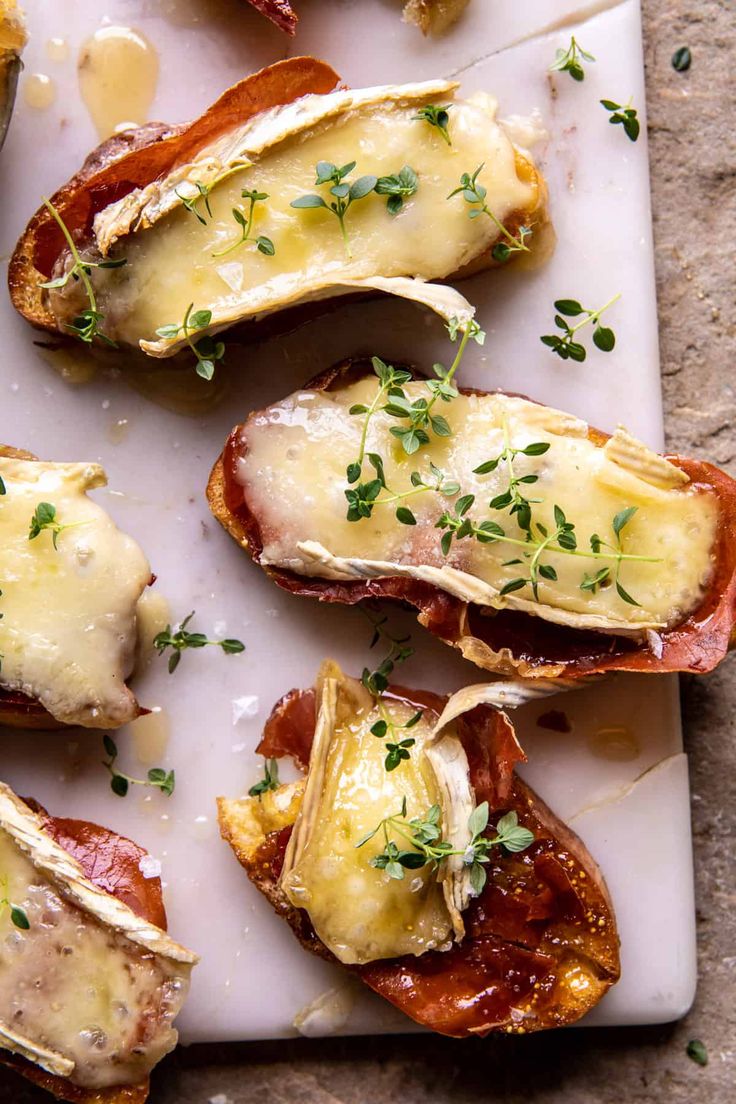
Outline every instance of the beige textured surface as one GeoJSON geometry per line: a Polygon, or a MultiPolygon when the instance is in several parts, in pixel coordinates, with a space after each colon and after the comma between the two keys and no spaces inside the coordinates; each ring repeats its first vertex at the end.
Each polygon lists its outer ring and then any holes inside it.
{"type": "MultiPolygon", "coordinates": [[[[173,1055],[154,1074],[151,1104],[370,1104],[476,1104],[487,1101],[553,1104],[633,1104],[653,1102],[720,1104],[733,1099],[736,1070],[736,902],[734,836],[736,804],[736,656],[712,676],[683,684],[684,719],[691,763],[697,880],[700,988],[693,1011],[681,1024],[658,1028],[573,1031],[534,1037],[455,1043],[439,1039],[334,1040],[196,1048],[173,1055]],[[711,1060],[704,1070],[686,1058],[685,1045],[693,1036],[704,1040],[711,1060]]],[[[678,451],[712,459],[736,476],[736,429],[733,425],[736,350],[734,308],[736,209],[736,142],[733,125],[736,91],[736,13],[732,0],[643,0],[647,51],[649,117],[663,379],[669,446],[678,451]],[[694,58],[690,73],[676,74],[669,63],[673,50],[689,44],[694,58]]],[[[36,1104],[48,1098],[7,1074],[0,1074],[0,1104],[36,1104]]]]}

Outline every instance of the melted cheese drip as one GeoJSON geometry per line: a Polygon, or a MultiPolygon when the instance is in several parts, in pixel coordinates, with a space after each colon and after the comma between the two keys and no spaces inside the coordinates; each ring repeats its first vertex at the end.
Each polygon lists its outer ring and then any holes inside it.
{"type": "MultiPolygon", "coordinates": [[[[518,178],[515,148],[495,118],[495,101],[481,95],[450,109],[451,147],[433,127],[413,117],[428,95],[406,94],[406,103],[391,101],[402,91],[394,89],[355,109],[331,116],[310,130],[296,113],[295,132],[257,156],[246,142],[244,147],[255,163],[217,185],[210,195],[211,220],[200,201],[206,226],[177,202],[176,208],[149,228],[126,236],[112,252],[128,258],[123,268],[94,271],[107,334],[122,342],[155,341],[155,331],[164,324],[181,323],[189,304],[213,311],[213,326],[280,308],[293,301],[335,293],[342,280],[408,276],[423,280],[444,278],[478,256],[499,234],[489,217],[469,219],[469,207],[460,195],[448,201],[448,193],[458,185],[461,173],[486,163],[480,179],[488,191],[486,202],[499,219],[536,205],[536,189],[518,178]],[[386,197],[373,194],[355,203],[344,216],[352,257],[345,250],[337,218],[326,210],[293,210],[289,202],[307,193],[318,193],[329,200],[328,188],[315,186],[315,164],[322,159],[340,165],[357,161],[351,180],[365,174],[392,175],[408,164],[419,174],[419,188],[395,218],[387,214],[386,197]],[[252,236],[267,235],[274,243],[276,256],[265,256],[250,242],[219,258],[212,256],[241,237],[231,212],[235,205],[248,212],[240,191],[256,189],[269,195],[268,201],[257,205],[252,236]]],[[[140,217],[143,223],[170,207],[170,185],[164,184],[140,217]]],[[[206,174],[205,157],[179,186],[180,195],[195,194],[193,182],[206,174]]],[[[62,293],[53,296],[54,308],[60,315],[76,308],[62,293]]],[[[112,236],[103,214],[97,231],[101,241],[112,236]]],[[[305,115],[332,97],[306,97],[317,106],[303,108],[305,115]]],[[[147,352],[170,351],[172,345],[158,342],[147,352]]],[[[277,111],[272,118],[278,132],[281,116],[277,111]]],[[[123,200],[120,218],[127,214],[123,200]]]]}
{"type": "MultiPolygon", "coordinates": [[[[307,910],[318,936],[340,961],[351,964],[408,954],[418,955],[447,943],[453,936],[452,924],[438,880],[429,866],[405,872],[404,880],[391,879],[384,871],[371,867],[369,860],[384,849],[385,841],[381,832],[359,849],[355,844],[388,815],[397,815],[406,796],[408,819],[424,815],[430,806],[439,802],[438,786],[423,750],[432,729],[423,719],[409,731],[416,741],[410,760],[389,774],[384,768],[385,745],[369,731],[381,715],[368,694],[358,706],[352,696],[340,695],[336,722],[331,732],[317,810],[310,810],[311,830],[306,844],[281,884],[292,904],[307,910]]],[[[417,711],[404,703],[390,702],[390,718],[401,726],[417,711]]]]}
{"type": "MultiPolygon", "coordinates": [[[[387,485],[395,492],[410,490],[412,470],[428,473],[430,460],[477,499],[468,516],[477,522],[493,517],[511,537],[525,537],[507,512],[490,511],[487,503],[509,486],[506,464],[486,476],[475,475],[473,469],[503,451],[505,419],[511,444],[516,448],[544,440],[552,447],[541,457],[516,456],[514,474],[537,474],[538,482],[525,488],[529,497],[544,500],[533,506],[534,517],[554,533],[553,507],[557,504],[576,525],[578,549],[587,550],[593,532],[615,544],[611,521],[620,509],[635,505],[637,512],[623,532],[624,551],[659,560],[655,563],[623,562],[620,583],[641,605],[628,605],[609,584],[594,594],[580,589],[582,579],[615,561],[553,554],[542,559],[556,568],[557,582],[540,579],[538,603],[527,588],[500,598],[502,584],[529,572],[524,564],[506,565],[506,561],[519,558],[524,549],[505,543],[454,542],[449,556],[443,556],[435,521],[453,501],[430,491],[407,500],[418,522],[408,527],[396,521],[393,507],[376,507],[371,518],[355,523],[346,521],[345,468],[357,455],[363,418],[348,415],[351,404],[370,403],[378,383],[371,377],[334,392],[301,391],[251,418],[243,429],[244,454],[237,473],[265,541],[261,561],[305,575],[339,578],[404,574],[424,578],[465,600],[486,606],[518,608],[552,621],[607,631],[658,628],[678,623],[697,603],[710,576],[718,513],[716,497],[693,486],[682,486],[682,473],[621,432],[601,449],[587,438],[587,426],[571,416],[520,399],[502,396],[461,396],[442,409],[454,431],[450,438],[433,437],[429,447],[409,458],[388,431],[397,422],[383,414],[371,419],[367,448],[384,456],[387,485]]],[[[408,395],[427,394],[421,383],[407,385],[408,395]]]]}
{"type": "Polygon", "coordinates": [[[31,927],[21,931],[12,922],[7,904],[0,913],[0,1046],[4,1035],[12,1045],[16,1036],[25,1040],[27,1056],[34,1057],[34,1046],[51,1052],[56,1060],[39,1062],[68,1077],[75,1084],[91,1088],[140,1082],[160,1059],[176,1045],[177,1034],[171,1025],[186,996],[189,968],[142,949],[61,897],[54,884],[34,867],[6,831],[0,830],[0,896],[24,910],[31,927]]]}
{"type": "Polygon", "coordinates": [[[85,493],[106,483],[103,470],[95,464],[58,464],[0,458],[0,472],[7,491],[0,499],[0,655],[0,686],[36,698],[58,721],[95,727],[118,726],[133,719],[138,711],[135,699],[124,683],[133,666],[136,642],[136,605],[150,578],[150,566],[135,540],[120,532],[106,512],[85,493]],[[29,524],[36,508],[41,501],[55,505],[58,523],[74,525],[58,535],[58,549],[54,548],[49,530],[29,541],[29,524]]]}

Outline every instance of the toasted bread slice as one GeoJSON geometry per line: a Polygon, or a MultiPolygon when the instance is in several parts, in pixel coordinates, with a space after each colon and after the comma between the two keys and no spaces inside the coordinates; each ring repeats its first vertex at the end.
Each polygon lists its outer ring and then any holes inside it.
{"type": "MultiPolygon", "coordinates": [[[[658,457],[622,432],[613,438],[570,416],[511,397],[503,400],[535,413],[530,433],[537,434],[548,416],[557,426],[556,434],[544,439],[564,443],[569,428],[572,440],[589,441],[591,459],[604,455],[624,474],[619,508],[680,493],[709,509],[713,544],[697,550],[703,562],[702,585],[690,607],[669,623],[630,632],[642,616],[641,610],[622,601],[615,608],[623,614],[620,623],[591,624],[579,617],[536,609],[520,590],[496,600],[462,598],[456,579],[436,570],[410,572],[405,565],[361,550],[360,558],[333,559],[311,531],[310,510],[298,510],[300,556],[310,573],[300,572],[288,538],[279,553],[273,554],[274,519],[253,506],[254,491],[243,466],[249,433],[268,421],[268,411],[254,412],[244,426],[235,427],[211,474],[206,492],[211,510],[220,523],[278,585],[295,594],[350,605],[374,598],[400,601],[416,609],[420,623],[482,668],[525,677],[582,678],[613,670],[708,672],[722,660],[733,642],[736,595],[736,481],[708,463],[674,456],[658,457]],[[264,524],[268,527],[270,555],[264,554],[264,524]],[[633,470],[641,473],[641,484],[631,480],[633,470]]],[[[344,362],[310,382],[302,393],[325,391],[335,396],[371,371],[366,361],[344,362]]],[[[581,499],[560,502],[579,523],[585,521],[587,490],[581,499]]],[[[335,526],[345,525],[338,496],[331,497],[335,526]]],[[[308,465],[315,494],[325,491],[313,475],[326,469],[308,465]]],[[[426,540],[438,544],[440,535],[429,521],[426,540]]],[[[273,477],[277,480],[292,478],[281,466],[273,477]]],[[[349,535],[368,532],[357,521],[349,535]]],[[[488,392],[461,391],[462,395],[484,397],[488,392]]],[[[696,563],[695,550],[684,557],[690,565],[696,563]]],[[[675,552],[680,548],[675,531],[671,543],[675,552]]],[[[419,454],[406,462],[421,466],[419,454]]],[[[421,526],[407,530],[412,540],[421,526]]],[[[583,526],[578,542],[588,541],[583,526]]],[[[339,465],[332,450],[329,464],[339,465]]],[[[342,480],[344,468],[334,476],[342,480]]],[[[703,528],[703,541],[711,529],[703,528]]]]}
{"type": "MultiPolygon", "coordinates": [[[[90,917],[150,949],[150,961],[156,955],[168,956],[181,986],[180,1004],[188,983],[188,973],[197,957],[165,935],[166,919],[160,877],[145,877],[140,866],[147,852],[133,842],[105,828],[83,821],[52,817],[33,800],[20,801],[6,785],[0,784],[0,835],[10,837],[35,867],[38,885],[47,884],[65,905],[57,907],[57,923],[61,922],[61,909],[71,906],[79,910],[80,923],[90,917]]],[[[92,1087],[78,1083],[75,1063],[49,1045],[38,1047],[30,1038],[16,1039],[14,1031],[0,1024],[0,1030],[6,1046],[16,1047],[16,1053],[0,1049],[0,1062],[58,1098],[76,1104],[144,1104],[149,1088],[148,1076],[134,1083],[92,1087]],[[30,1059],[36,1049],[45,1069],[30,1059]],[[59,1071],[63,1066],[72,1067],[68,1076],[59,1071]]],[[[36,920],[31,889],[28,928],[17,936],[30,942],[26,954],[31,954],[36,920]]],[[[108,999],[127,997],[117,982],[112,980],[108,999]]],[[[13,866],[10,893],[20,894],[18,869],[13,866]]],[[[52,985],[55,977],[53,961],[47,962],[47,985],[52,985]]],[[[24,1035],[33,1035],[34,1025],[24,1020],[24,1035]]],[[[77,954],[83,953],[84,939],[78,941],[77,954]]],[[[84,976],[83,963],[78,961],[79,978],[84,976]]],[[[6,969],[12,971],[12,962],[6,962],[6,969]]],[[[104,972],[104,960],[97,967],[104,972]]]]}
{"type": "Polygon", "coordinates": [[[470,318],[473,309],[458,291],[433,281],[465,276],[502,262],[494,258],[495,247],[523,230],[530,243],[519,251],[544,256],[549,242],[546,183],[528,154],[515,146],[495,116],[495,100],[480,93],[466,101],[453,99],[457,85],[443,80],[351,91],[337,86],[339,78],[330,67],[309,57],[274,64],[229,89],[198,121],[175,128],[153,123],[107,140],[87,160],[81,170],[36,213],[18,243],[8,271],[13,304],[30,323],[61,336],[69,336],[80,312],[88,304],[76,281],[44,289],[49,279],[63,280],[72,260],[60,221],[91,265],[101,332],[122,346],[139,347],[150,356],[167,357],[187,348],[186,334],[171,323],[191,303],[191,268],[198,265],[197,338],[234,327],[246,334],[274,314],[285,327],[343,296],[388,293],[426,304],[446,318],[470,318]],[[328,211],[291,209],[314,184],[315,162],[331,156],[340,164],[369,134],[373,156],[354,171],[365,181],[391,178],[413,160],[414,184],[398,209],[388,207],[382,193],[361,195],[363,203],[349,212],[356,255],[328,211]],[[460,183],[457,166],[441,133],[418,114],[435,100],[450,104],[457,121],[456,150],[483,170],[479,183],[495,209],[488,218],[475,218],[462,195],[447,196],[460,183]],[[259,190],[258,229],[276,221],[275,241],[261,236],[247,249],[247,273],[234,290],[223,284],[223,255],[231,265],[233,208],[251,188],[259,190]],[[429,248],[427,231],[440,208],[445,234],[429,248]],[[95,267],[128,260],[122,267],[95,267]]]}
{"type": "MultiPolygon", "coordinates": [[[[492,825],[501,813],[516,813],[519,822],[534,835],[534,842],[521,853],[496,851],[480,895],[472,898],[463,913],[464,935],[454,944],[392,958],[379,958],[349,967],[365,983],[421,1025],[455,1038],[489,1032],[523,1033],[572,1023],[591,1009],[619,977],[618,937],[611,902],[601,873],[579,838],[513,773],[514,762],[520,757],[512,726],[503,712],[480,703],[477,695],[452,710],[450,717],[465,756],[476,802],[488,801],[492,825]]],[[[335,961],[316,932],[308,910],[296,907],[284,887],[283,864],[293,858],[293,828],[305,802],[305,783],[300,780],[254,797],[217,800],[220,829],[251,881],[289,924],[305,949],[335,961]]],[[[325,706],[316,707],[314,691],[291,691],[272,712],[259,751],[270,758],[291,754],[300,765],[325,706]]],[[[360,781],[353,797],[343,807],[330,790],[331,817],[341,838],[358,832],[352,821],[362,803],[373,801],[380,785],[361,758],[360,781]]],[[[423,711],[422,723],[436,724],[446,700],[425,691],[391,688],[382,700],[390,716],[396,704],[423,711]]],[[[333,870],[346,870],[351,892],[363,899],[359,871],[342,867],[348,854],[332,855],[333,870]]],[[[366,899],[364,916],[372,917],[371,934],[383,929],[384,918],[370,895],[366,899]]],[[[405,786],[401,773],[405,764],[386,777],[386,785],[405,786]]],[[[389,884],[378,878],[373,893],[386,894],[389,884]]],[[[324,701],[325,680],[317,685],[317,703],[324,701]]],[[[365,721],[346,720],[352,733],[355,724],[370,724],[372,715],[365,721]]],[[[313,908],[314,890],[302,889],[313,908]]],[[[320,868],[320,850],[312,859],[320,868]]],[[[426,886],[414,898],[426,896],[426,886]]],[[[311,762],[309,780],[317,766],[311,762]]]]}

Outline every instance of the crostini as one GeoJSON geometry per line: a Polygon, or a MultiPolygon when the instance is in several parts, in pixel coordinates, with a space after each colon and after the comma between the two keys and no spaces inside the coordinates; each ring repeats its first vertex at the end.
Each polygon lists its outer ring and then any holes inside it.
{"type": "Polygon", "coordinates": [[[148,1095],[148,1073],[176,1045],[177,1033],[172,1025],[188,993],[190,972],[198,957],[168,937],[160,878],[142,873],[146,852],[131,841],[92,823],[49,816],[39,805],[19,799],[8,786],[0,782],[0,931],[2,938],[3,983],[0,994],[0,1061],[61,1099],[80,1104],[143,1104],[148,1095]]]}
{"type": "Polygon", "coordinates": [[[508,717],[497,707],[503,700],[503,685],[467,687],[448,700],[427,692],[386,687],[377,695],[329,661],[323,665],[314,690],[292,691],[275,707],[258,750],[269,759],[290,756],[306,773],[306,779],[279,786],[271,773],[243,799],[218,799],[220,831],[253,882],[310,951],[351,968],[367,985],[423,1026],[449,1036],[483,1035],[491,1031],[524,1033],[574,1022],[591,1009],[617,980],[620,970],[616,920],[602,874],[578,837],[515,775],[514,764],[524,759],[508,717]],[[391,748],[399,746],[405,754],[393,763],[391,748]]]}
{"type": "Polygon", "coordinates": [[[338,86],[339,77],[328,65],[308,57],[272,65],[229,89],[196,123],[170,128],[154,123],[112,138],[91,155],[79,173],[36,212],[17,246],[8,271],[12,302],[28,321],[56,334],[135,347],[154,357],[168,357],[188,348],[196,354],[199,374],[211,375],[225,348],[211,336],[235,324],[254,322],[276,312],[345,294],[386,292],[430,306],[446,319],[456,316],[467,322],[474,308],[452,287],[427,282],[468,274],[535,250],[546,220],[546,185],[528,155],[516,147],[495,116],[496,102],[484,93],[457,100],[455,82],[441,80],[352,91],[338,86]],[[441,218],[442,235],[432,232],[441,218]]]}
{"type": "Polygon", "coordinates": [[[208,497],[213,514],[277,584],[293,593],[346,604],[383,597],[415,606],[421,624],[481,667],[511,675],[576,678],[612,670],[705,672],[714,668],[727,653],[733,632],[736,591],[736,481],[706,462],[657,455],[620,428],[610,437],[576,417],[511,395],[454,389],[440,366],[438,380],[421,380],[376,359],[339,364],[296,393],[251,417],[233,430],[209,480],[208,497]]]}
{"type": "Polygon", "coordinates": [[[136,718],[142,711],[126,682],[135,664],[138,602],[152,579],[150,566],[138,543],[118,529],[111,517],[86,492],[106,484],[105,472],[97,463],[47,463],[16,449],[0,448],[0,722],[18,727],[52,728],[67,725],[114,729],[136,718]]]}

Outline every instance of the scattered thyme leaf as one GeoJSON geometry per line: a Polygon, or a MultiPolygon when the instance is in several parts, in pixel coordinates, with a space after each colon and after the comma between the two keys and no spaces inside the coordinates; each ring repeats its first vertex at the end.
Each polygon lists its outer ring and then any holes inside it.
{"type": "Polygon", "coordinates": [[[219,640],[210,640],[203,634],[188,631],[187,627],[194,615],[193,610],[180,624],[177,630],[173,631],[170,624],[155,636],[153,645],[160,657],[169,648],[173,648],[168,660],[168,667],[169,673],[173,673],[179,664],[183,650],[188,649],[198,649],[210,645],[220,647],[225,654],[239,654],[245,650],[245,646],[240,640],[231,638],[219,640]]]}
{"type": "Polygon", "coordinates": [[[442,106],[430,104],[424,106],[418,110],[417,114],[413,116],[413,120],[426,122],[431,126],[436,128],[448,146],[452,145],[448,129],[449,117],[448,113],[453,105],[449,104],[442,106]]]}
{"type": "Polygon", "coordinates": [[[277,790],[279,786],[278,761],[274,758],[270,759],[266,758],[264,761],[264,777],[250,788],[248,792],[250,796],[260,796],[269,791],[277,790]]]}
{"type": "Polygon", "coordinates": [[[631,106],[631,102],[625,105],[621,105],[605,98],[599,101],[606,111],[610,112],[609,123],[614,125],[621,124],[627,136],[632,142],[636,142],[640,133],[640,123],[636,109],[631,106]]]}
{"type": "MultiPolygon", "coordinates": [[[[232,243],[221,250],[214,252],[211,256],[218,258],[225,256],[250,240],[250,235],[253,227],[254,213],[257,204],[265,202],[269,197],[269,193],[243,189],[240,196],[249,202],[247,214],[239,207],[232,208],[232,217],[241,230],[240,237],[232,243]]],[[[260,235],[254,241],[257,250],[265,255],[271,256],[275,255],[275,247],[270,238],[260,235]]]]}
{"type": "Polygon", "coordinates": [[[356,167],[355,161],[339,167],[329,162],[321,161],[317,163],[315,185],[320,186],[329,185],[329,194],[334,198],[328,202],[319,194],[306,194],[290,202],[290,207],[298,209],[323,208],[337,217],[348,259],[353,259],[345,223],[345,216],[354,202],[361,200],[375,190],[379,178],[373,175],[365,175],[351,182],[346,179],[356,167]]]}
{"type": "Polygon", "coordinates": [[[464,172],[461,176],[459,186],[448,194],[448,200],[460,194],[470,207],[469,218],[474,219],[484,214],[490,219],[505,240],[496,242],[491,251],[493,258],[499,263],[505,263],[512,254],[520,252],[531,252],[526,240],[532,235],[532,230],[524,225],[519,228],[518,237],[514,236],[488,206],[486,202],[487,189],[477,180],[484,167],[483,163],[471,174],[464,172]]]}
{"type": "Polygon", "coordinates": [[[690,69],[692,58],[690,50],[686,45],[677,49],[672,56],[671,61],[672,67],[678,72],[684,72],[690,69]]]}
{"type": "Polygon", "coordinates": [[[60,534],[66,530],[86,523],[80,521],[61,525],[57,519],[57,510],[53,504],[46,502],[39,502],[30,521],[28,540],[31,541],[37,538],[44,531],[50,531],[54,549],[58,549],[58,539],[60,534]]]}
{"type": "Polygon", "coordinates": [[[138,779],[117,770],[115,765],[118,755],[117,745],[110,735],[106,733],[103,737],[103,747],[108,760],[102,761],[102,765],[107,769],[110,775],[110,785],[112,792],[121,797],[125,797],[128,792],[130,785],[141,785],[158,789],[167,796],[171,796],[174,792],[176,780],[174,769],[168,771],[161,767],[152,768],[148,771],[146,779],[138,779]]]}
{"type": "Polygon", "coordinates": [[[585,346],[575,339],[577,334],[587,324],[594,324],[593,342],[601,351],[609,352],[615,347],[615,334],[611,328],[601,326],[599,320],[602,314],[621,298],[621,293],[617,293],[614,297],[597,310],[585,308],[576,300],[563,299],[555,301],[554,306],[556,312],[554,322],[562,334],[548,334],[540,337],[541,342],[547,346],[563,360],[571,359],[580,363],[586,359],[587,353],[585,346]],[[566,319],[581,316],[586,316],[572,326],[566,319]]]}
{"type": "Polygon", "coordinates": [[[691,1039],[686,1046],[686,1054],[691,1060],[702,1067],[707,1066],[709,1060],[707,1050],[705,1044],[699,1039],[691,1039]]]}
{"type": "Polygon", "coordinates": [[[548,67],[550,71],[568,72],[575,81],[580,82],[584,80],[585,72],[581,61],[595,62],[595,57],[581,48],[573,35],[569,47],[565,50],[560,48],[556,50],[556,61],[548,67]]]}
{"type": "Polygon", "coordinates": [[[225,351],[224,343],[207,334],[194,341],[192,335],[209,326],[212,318],[212,312],[208,309],[193,310],[194,304],[190,303],[185,313],[184,319],[181,325],[173,324],[164,325],[156,330],[156,335],[166,340],[174,340],[181,334],[196,358],[196,374],[210,382],[214,375],[216,364],[224,359],[225,351]]]}
{"type": "Polygon", "coordinates": [[[96,297],[91,280],[91,273],[93,268],[107,269],[120,267],[126,264],[126,258],[107,259],[94,261],[82,258],[71,234],[59,212],[49,199],[44,196],[43,203],[59,227],[68,246],[73,263],[62,276],[40,283],[40,287],[46,289],[59,289],[65,286],[70,279],[82,282],[90,307],[83,310],[69,323],[64,324],[66,329],[74,336],[86,344],[92,345],[96,337],[110,347],[116,347],[116,343],[101,331],[100,324],[104,319],[104,314],[98,311],[96,297]]]}

